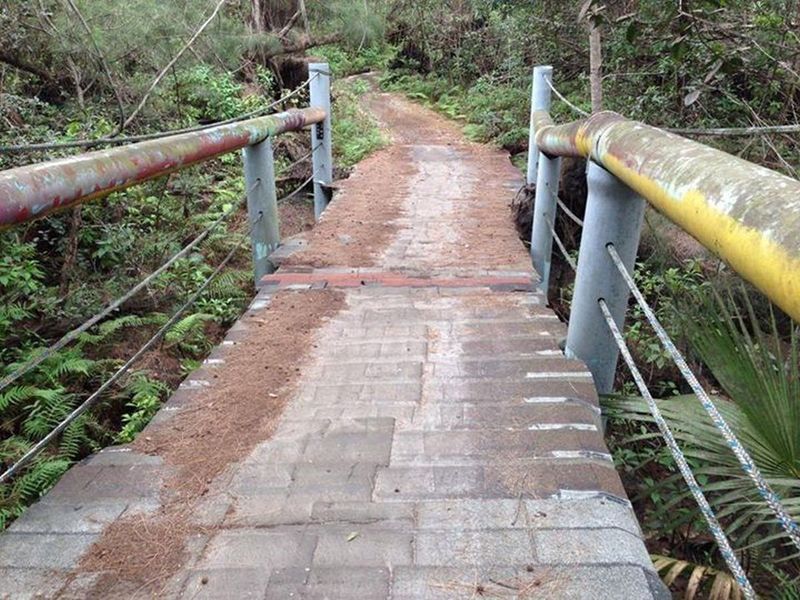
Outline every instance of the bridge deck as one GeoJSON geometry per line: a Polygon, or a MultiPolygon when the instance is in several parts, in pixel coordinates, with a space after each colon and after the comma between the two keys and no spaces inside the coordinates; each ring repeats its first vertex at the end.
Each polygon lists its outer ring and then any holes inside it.
{"type": "Polygon", "coordinates": [[[72,469],[59,484],[0,538],[0,596],[251,598],[651,598],[663,594],[601,434],[597,397],[585,366],[562,356],[557,343],[566,330],[531,287],[530,261],[511,224],[506,204],[522,181],[503,153],[465,141],[450,123],[394,96],[376,95],[366,101],[393,137],[390,145],[359,165],[303,248],[266,280],[250,310],[201,369],[192,374],[133,445],[108,449],[72,469]]]}

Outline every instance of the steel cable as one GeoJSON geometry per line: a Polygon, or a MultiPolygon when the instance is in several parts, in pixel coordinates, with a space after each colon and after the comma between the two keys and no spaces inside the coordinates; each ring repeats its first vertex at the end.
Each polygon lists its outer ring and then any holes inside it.
{"type": "Polygon", "coordinates": [[[724,560],[748,600],[755,599],[756,595],[731,545],[695,477],[674,436],[649,390],[643,377],[638,369],[619,329],[616,324],[604,299],[600,298],[598,303],[616,344],[633,377],[637,387],[647,404],[652,416],[674,459],[678,468],[701,511],[718,546],[724,560]]]}
{"type": "MultiPolygon", "coordinates": [[[[0,476],[0,483],[6,482],[43,450],[78,417],[91,407],[111,385],[121,378],[136,362],[147,351],[173,326],[187,309],[192,306],[202,293],[230,261],[243,244],[247,236],[243,237],[226,256],[193,294],[143,346],[107,380],[52,430],[27,451],[24,455],[4,471],[0,476]]],[[[257,223],[261,216],[259,216],[253,224],[257,223]]]]}
{"type": "Polygon", "coordinates": [[[570,108],[577,113],[584,117],[592,116],[588,112],[581,109],[568,100],[565,96],[561,94],[547,77],[544,77],[543,79],[554,94],[564,103],[570,108]]]}
{"type": "Polygon", "coordinates": [[[304,189],[308,184],[312,182],[317,173],[315,170],[309,178],[308,178],[296,188],[293,191],[277,200],[277,203],[281,203],[288,200],[293,197],[304,189]]]}
{"type": "MultiPolygon", "coordinates": [[[[226,211],[188,244],[179,251],[171,256],[167,261],[124,294],[110,303],[100,311],[76,328],[68,332],[56,342],[23,364],[10,374],[0,380],[0,392],[24,375],[29,372],[55,353],[77,338],[83,333],[112,313],[129,300],[165,271],[178,260],[184,257],[201,242],[205,239],[224,221],[241,206],[246,198],[242,198],[233,206],[226,211]]],[[[247,190],[249,194],[260,182],[256,182],[247,190]]]]}
{"type": "Polygon", "coordinates": [[[800,550],[800,529],[784,507],[780,498],[772,489],[747,451],[738,439],[697,379],[688,364],[663,327],[624,265],[613,244],[608,244],[606,247],[613,262],[665,348],[698,398],[703,407],[709,415],[713,424],[719,429],[728,445],[736,457],[745,473],[752,481],[763,499],[775,515],[793,544],[800,550]]]}
{"type": "Polygon", "coordinates": [[[557,234],[552,224],[550,224],[550,230],[552,234],[554,240],[563,257],[567,263],[573,270],[573,271],[577,271],[577,266],[574,260],[569,254],[564,244],[560,238],[557,234]]]}
{"type": "Polygon", "coordinates": [[[557,204],[566,215],[568,217],[575,223],[581,227],[585,226],[583,220],[576,215],[559,199],[557,195],[553,194],[557,203],[557,204]]]}
{"type": "Polygon", "coordinates": [[[791,124],[787,125],[776,125],[745,127],[717,128],[665,128],[664,131],[681,135],[720,136],[737,136],[772,133],[778,134],[795,133],[800,132],[800,124],[791,124]]]}

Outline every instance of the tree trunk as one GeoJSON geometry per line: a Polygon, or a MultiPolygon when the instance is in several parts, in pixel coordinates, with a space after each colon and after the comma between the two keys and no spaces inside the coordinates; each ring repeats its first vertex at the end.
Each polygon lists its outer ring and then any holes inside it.
{"type": "Polygon", "coordinates": [[[4,50],[0,49],[0,62],[7,64],[17,69],[28,73],[34,75],[40,79],[43,83],[51,85],[59,83],[50,72],[45,69],[33,64],[22,58],[4,50]]]}
{"type": "Polygon", "coordinates": [[[308,17],[304,0],[299,0],[298,5],[298,9],[302,16],[306,37],[310,39],[311,35],[308,17]]]}
{"type": "Polygon", "coordinates": [[[64,298],[69,292],[72,276],[72,272],[77,261],[79,232],[82,225],[82,220],[81,207],[79,206],[72,209],[71,215],[70,227],[65,250],[65,256],[60,275],[60,280],[59,297],[64,298]]]}
{"type": "Polygon", "coordinates": [[[251,28],[253,34],[263,34],[265,30],[263,8],[262,10],[261,0],[252,0],[251,28]]]}
{"type": "Polygon", "coordinates": [[[336,33],[319,36],[316,38],[306,38],[298,41],[285,44],[279,49],[266,52],[266,58],[269,59],[281,55],[297,53],[304,51],[317,46],[330,44],[342,41],[342,34],[336,33]]]}
{"type": "Polygon", "coordinates": [[[601,28],[599,23],[594,19],[589,18],[590,72],[590,84],[591,102],[592,114],[602,110],[603,101],[602,78],[602,59],[601,28]]]}

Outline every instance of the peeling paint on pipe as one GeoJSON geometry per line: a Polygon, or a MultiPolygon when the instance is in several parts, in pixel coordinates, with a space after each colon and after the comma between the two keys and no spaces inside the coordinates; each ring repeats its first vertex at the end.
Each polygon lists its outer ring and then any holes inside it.
{"type": "Polygon", "coordinates": [[[614,112],[600,112],[584,120],[556,127],[546,112],[537,112],[534,116],[537,146],[546,154],[560,156],[579,156],[590,158],[618,177],[667,217],[698,240],[764,293],[795,320],[800,322],[800,181],[704,145],[638,122],[628,120],[614,112]]]}
{"type": "Polygon", "coordinates": [[[300,110],[294,110],[221,126],[198,132],[188,133],[16,168],[0,172],[0,229],[48,215],[56,211],[101,197],[110,193],[256,143],[284,132],[296,130],[324,120],[326,115],[322,109],[308,108],[300,110]]]}

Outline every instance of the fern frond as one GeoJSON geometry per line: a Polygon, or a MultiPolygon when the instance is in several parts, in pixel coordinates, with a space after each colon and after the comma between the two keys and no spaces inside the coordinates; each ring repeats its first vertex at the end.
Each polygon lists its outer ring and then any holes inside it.
{"type": "Polygon", "coordinates": [[[230,270],[219,274],[206,290],[204,295],[208,297],[217,298],[244,297],[247,295],[243,288],[244,284],[249,284],[252,275],[249,271],[241,270],[230,270]]]}
{"type": "Polygon", "coordinates": [[[23,436],[13,435],[0,442],[0,463],[7,466],[19,459],[23,455],[31,448],[33,444],[23,436]]]}
{"type": "Polygon", "coordinates": [[[178,344],[192,335],[198,333],[202,328],[206,322],[213,319],[213,315],[205,313],[193,313],[180,320],[168,330],[165,336],[165,342],[169,345],[178,344]]]}
{"type": "Polygon", "coordinates": [[[63,388],[47,390],[37,390],[36,399],[22,426],[22,433],[31,439],[39,439],[56,427],[73,408],[75,401],[74,395],[66,393],[63,388]]]}
{"type": "Polygon", "coordinates": [[[48,370],[52,377],[58,379],[67,375],[88,375],[95,363],[93,360],[82,357],[73,356],[62,359],[64,360],[53,361],[52,369],[48,370]]]}
{"type": "Polygon", "coordinates": [[[56,482],[71,465],[71,461],[61,458],[37,460],[23,475],[16,479],[12,487],[12,493],[23,502],[29,502],[38,498],[53,486],[56,482]]]}
{"type": "Polygon", "coordinates": [[[33,386],[23,385],[16,385],[8,388],[0,393],[0,417],[6,416],[3,413],[7,410],[33,398],[36,394],[37,388],[33,386]]]}
{"type": "MultiPolygon", "coordinates": [[[[62,377],[69,375],[89,375],[95,365],[94,361],[85,357],[79,347],[57,352],[48,357],[24,378],[38,377],[39,382],[43,379],[53,384],[57,384],[62,377]]],[[[23,365],[29,360],[41,354],[45,349],[41,347],[37,347],[20,355],[19,360],[8,365],[8,373],[12,372],[23,365]]]]}
{"type": "Polygon", "coordinates": [[[90,439],[87,433],[86,424],[82,415],[73,421],[62,434],[59,446],[59,455],[62,457],[71,461],[77,459],[80,454],[81,449],[89,445],[90,439]]]}
{"type": "Polygon", "coordinates": [[[125,389],[131,393],[132,401],[135,402],[140,399],[150,396],[160,398],[168,393],[170,390],[168,386],[162,382],[148,377],[144,374],[140,373],[131,378],[125,389]]]}
{"type": "Polygon", "coordinates": [[[153,313],[145,316],[137,315],[126,315],[105,321],[96,327],[96,333],[85,332],[79,336],[78,341],[83,344],[97,344],[105,341],[119,331],[126,328],[133,327],[144,327],[152,325],[161,325],[167,320],[167,316],[162,313],[153,313]]]}

